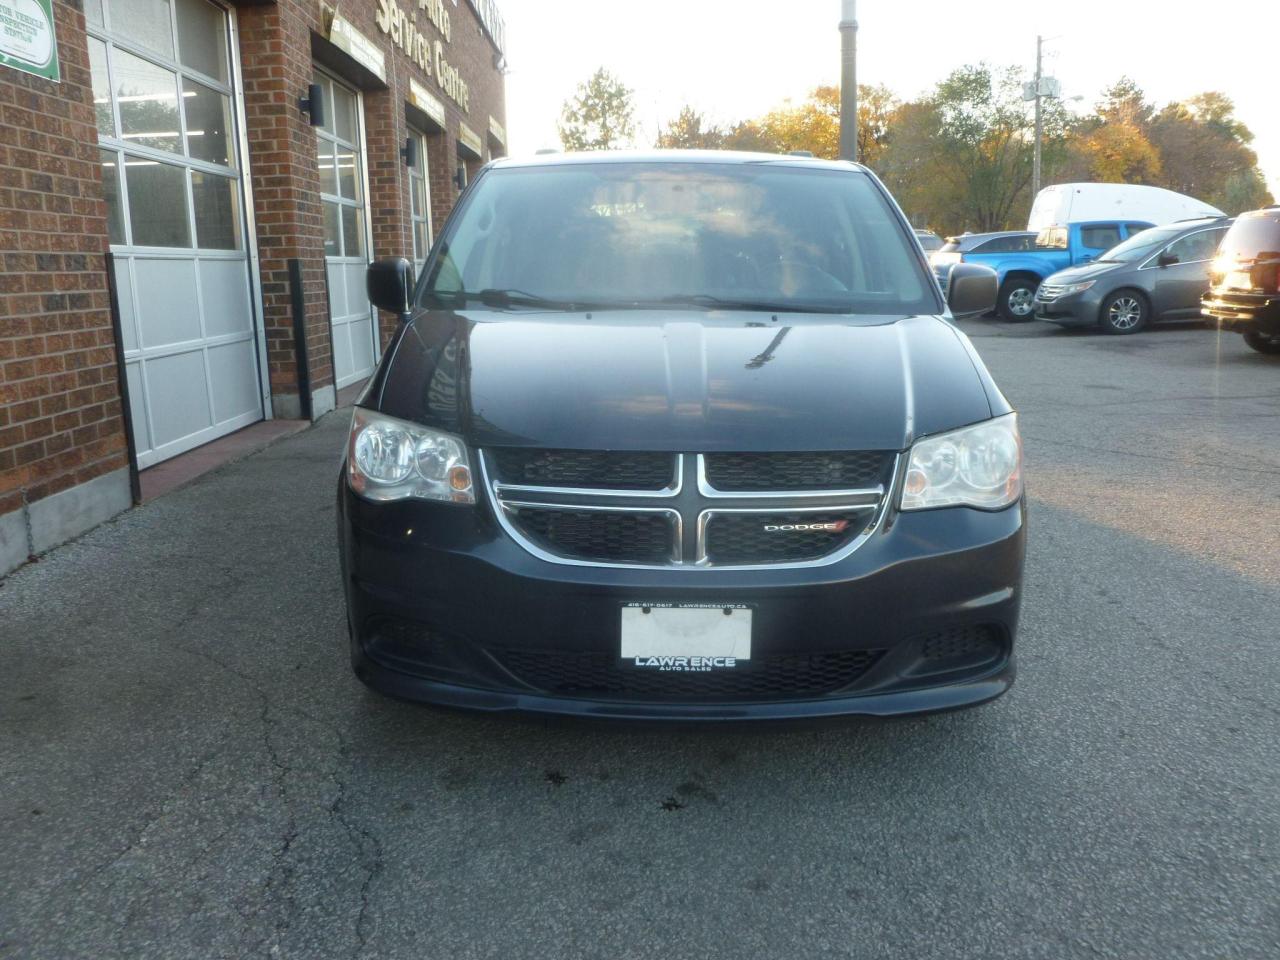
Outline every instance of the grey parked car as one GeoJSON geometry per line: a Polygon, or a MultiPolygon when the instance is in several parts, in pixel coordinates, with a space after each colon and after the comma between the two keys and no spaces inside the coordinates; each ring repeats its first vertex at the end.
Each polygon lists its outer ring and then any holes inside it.
{"type": "Polygon", "coordinates": [[[1232,221],[1226,218],[1181,221],[1144,230],[1106,251],[1095,261],[1063,270],[1048,277],[1039,287],[1034,303],[1035,317],[1063,325],[1097,325],[1110,334],[1129,334],[1138,332],[1155,320],[1194,318],[1200,316],[1200,299],[1209,286],[1209,268],[1219,245],[1232,221]]]}

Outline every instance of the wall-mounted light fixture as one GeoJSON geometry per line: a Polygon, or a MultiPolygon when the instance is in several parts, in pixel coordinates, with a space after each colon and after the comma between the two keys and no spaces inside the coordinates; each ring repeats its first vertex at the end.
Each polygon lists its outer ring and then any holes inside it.
{"type": "Polygon", "coordinates": [[[299,106],[302,111],[309,114],[309,122],[312,127],[322,127],[325,121],[324,112],[324,106],[323,89],[321,85],[312,83],[307,87],[307,95],[299,100],[299,106]]]}
{"type": "Polygon", "coordinates": [[[418,154],[418,142],[417,137],[408,137],[400,151],[400,153],[405,165],[412,168],[417,166],[418,154]]]}

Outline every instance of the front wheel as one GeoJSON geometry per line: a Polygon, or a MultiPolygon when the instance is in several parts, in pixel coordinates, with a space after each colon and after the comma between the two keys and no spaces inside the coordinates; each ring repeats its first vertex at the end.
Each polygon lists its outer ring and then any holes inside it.
{"type": "Polygon", "coordinates": [[[1103,302],[1100,313],[1100,322],[1103,330],[1110,334],[1125,335],[1139,332],[1147,325],[1149,318],[1149,309],[1144,299],[1138,294],[1132,291],[1120,291],[1110,296],[1103,302]]]}
{"type": "Polygon", "coordinates": [[[1031,319],[1034,307],[1035,294],[1038,286],[1036,281],[1023,278],[1008,278],[1001,285],[998,297],[998,313],[1005,320],[1011,322],[1022,322],[1031,319]]]}
{"type": "Polygon", "coordinates": [[[1267,334],[1257,330],[1247,330],[1243,332],[1243,340],[1250,348],[1263,354],[1274,355],[1280,354],[1280,334],[1267,334]]]}

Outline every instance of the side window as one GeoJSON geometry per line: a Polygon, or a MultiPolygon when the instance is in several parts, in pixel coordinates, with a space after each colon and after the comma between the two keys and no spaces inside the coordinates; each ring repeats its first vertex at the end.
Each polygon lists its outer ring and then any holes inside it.
{"type": "Polygon", "coordinates": [[[1144,230],[1149,228],[1148,225],[1139,223],[1126,223],[1126,228],[1128,236],[1132,236],[1144,230]]]}
{"type": "Polygon", "coordinates": [[[1109,249],[1121,241],[1118,225],[1108,224],[1085,227],[1081,228],[1081,245],[1087,248],[1103,250],[1109,249]]]}
{"type": "Polygon", "coordinates": [[[1183,263],[1197,262],[1212,259],[1224,232],[1219,230],[1197,232],[1181,238],[1169,246],[1168,252],[1178,258],[1178,262],[1183,263]]]}

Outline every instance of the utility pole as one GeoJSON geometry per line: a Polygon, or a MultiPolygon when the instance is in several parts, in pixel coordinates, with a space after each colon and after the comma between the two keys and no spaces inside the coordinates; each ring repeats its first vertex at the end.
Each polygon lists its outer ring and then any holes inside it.
{"type": "Polygon", "coordinates": [[[1036,43],[1035,95],[1033,166],[1032,183],[1032,194],[1033,200],[1040,193],[1041,185],[1042,100],[1042,53],[1043,37],[1037,34],[1036,43]]]}
{"type": "Polygon", "coordinates": [[[856,60],[857,23],[856,18],[856,0],[842,0],[842,16],[839,25],[841,36],[841,92],[839,154],[840,158],[857,162],[857,132],[858,122],[856,60]]]}

